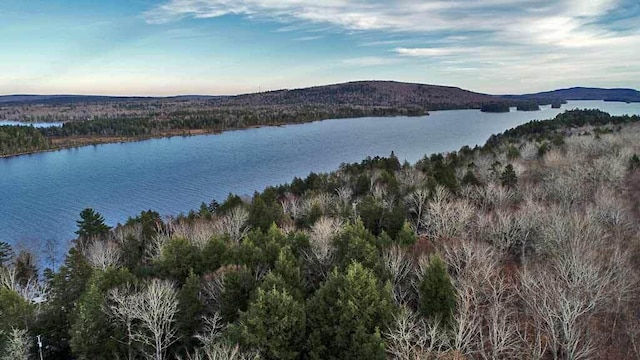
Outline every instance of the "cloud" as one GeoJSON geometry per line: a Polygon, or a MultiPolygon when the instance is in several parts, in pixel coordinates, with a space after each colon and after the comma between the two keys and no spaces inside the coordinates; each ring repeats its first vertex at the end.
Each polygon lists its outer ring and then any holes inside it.
{"type": "Polygon", "coordinates": [[[324,38],[324,36],[320,35],[316,35],[318,36],[305,36],[294,39],[294,40],[299,41],[309,41],[318,40],[324,38]]]}
{"type": "MultiPolygon", "coordinates": [[[[307,32],[315,27],[320,31],[340,31],[358,38],[363,46],[379,48],[380,53],[369,56],[345,59],[343,64],[361,64],[371,66],[393,64],[388,53],[400,59],[424,60],[426,64],[441,63],[443,71],[478,69],[484,72],[483,76],[498,80],[507,77],[535,81],[545,78],[550,79],[584,79],[609,73],[614,79],[639,73],[640,67],[638,61],[640,38],[640,3],[635,0],[322,0],[169,0],[143,14],[148,23],[167,23],[186,18],[215,18],[227,15],[234,15],[257,20],[266,20],[281,23],[283,31],[307,32]]],[[[301,39],[311,39],[316,37],[304,35],[301,39]]]]}
{"type": "Polygon", "coordinates": [[[463,53],[468,52],[468,49],[463,48],[441,47],[439,48],[397,48],[394,50],[397,54],[405,56],[414,57],[440,57],[463,53]]]}

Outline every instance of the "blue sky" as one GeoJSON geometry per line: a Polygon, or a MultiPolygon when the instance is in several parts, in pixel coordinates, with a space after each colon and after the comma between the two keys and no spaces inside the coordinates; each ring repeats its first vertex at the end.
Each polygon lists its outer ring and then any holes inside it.
{"type": "Polygon", "coordinates": [[[476,91],[492,93],[525,93],[572,86],[640,87],[640,1],[636,0],[330,0],[123,0],[97,1],[66,0],[0,0],[0,94],[27,93],[64,93],[126,95],[229,94],[327,84],[353,80],[382,79],[457,86],[476,91]]]}

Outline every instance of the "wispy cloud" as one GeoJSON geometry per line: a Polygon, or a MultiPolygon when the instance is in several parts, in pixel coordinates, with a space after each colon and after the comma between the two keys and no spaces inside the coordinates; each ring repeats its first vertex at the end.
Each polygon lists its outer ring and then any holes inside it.
{"type": "Polygon", "coordinates": [[[432,47],[428,48],[397,48],[394,50],[397,54],[405,56],[416,57],[438,57],[449,56],[451,55],[465,53],[469,51],[469,49],[462,48],[448,47],[432,47]]]}
{"type": "MultiPolygon", "coordinates": [[[[494,79],[515,78],[534,81],[565,79],[583,79],[604,73],[614,78],[638,75],[640,64],[637,59],[640,54],[640,3],[635,0],[352,0],[169,0],[143,14],[148,23],[167,23],[186,18],[213,18],[230,15],[282,23],[282,30],[306,32],[313,27],[334,32],[340,31],[361,37],[360,44],[380,49],[379,54],[344,60],[344,64],[360,64],[369,66],[390,65],[399,59],[423,59],[431,64],[440,62],[444,71],[481,69],[483,76],[494,79]]],[[[313,40],[322,35],[302,35],[298,40],[313,40]]]]}
{"type": "Polygon", "coordinates": [[[294,40],[299,41],[309,41],[318,40],[324,38],[324,36],[320,35],[316,35],[318,36],[305,36],[294,39],[294,40]]]}

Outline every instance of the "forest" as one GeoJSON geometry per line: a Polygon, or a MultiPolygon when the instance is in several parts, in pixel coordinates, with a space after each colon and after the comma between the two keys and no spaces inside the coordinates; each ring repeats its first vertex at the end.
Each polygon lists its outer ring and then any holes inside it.
{"type": "Polygon", "coordinates": [[[76,237],[61,263],[49,263],[36,251],[0,242],[0,359],[104,359],[501,359],[640,359],[639,279],[640,261],[640,116],[617,117],[595,110],[573,110],[546,121],[534,121],[491,137],[484,146],[426,156],[415,164],[403,163],[395,156],[366,158],[361,163],[343,164],[335,172],[309,175],[246,197],[231,194],[225,199],[210,200],[188,213],[164,219],[154,210],[143,211],[123,224],[106,224],[102,216],[90,208],[79,213],[76,237]]]}
{"type": "Polygon", "coordinates": [[[420,116],[428,114],[424,109],[416,107],[407,108],[342,106],[333,108],[309,106],[297,106],[284,108],[265,107],[261,108],[216,108],[198,111],[177,111],[166,114],[157,114],[148,116],[132,117],[96,118],[89,120],[69,121],[58,127],[34,128],[30,126],[0,126],[0,156],[9,156],[27,153],[102,143],[140,140],[155,137],[212,133],[233,129],[303,123],[327,119],[353,118],[368,116],[420,116]]]}

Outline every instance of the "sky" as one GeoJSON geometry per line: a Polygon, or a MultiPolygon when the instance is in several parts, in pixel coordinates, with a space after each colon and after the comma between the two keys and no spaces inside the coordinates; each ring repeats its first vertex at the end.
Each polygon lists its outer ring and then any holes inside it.
{"type": "Polygon", "coordinates": [[[455,86],[475,91],[496,94],[519,94],[577,86],[640,88],[640,0],[204,0],[0,0],[0,94],[38,93],[43,94],[164,95],[189,94],[222,95],[311,86],[358,80],[390,80],[455,86]]]}

